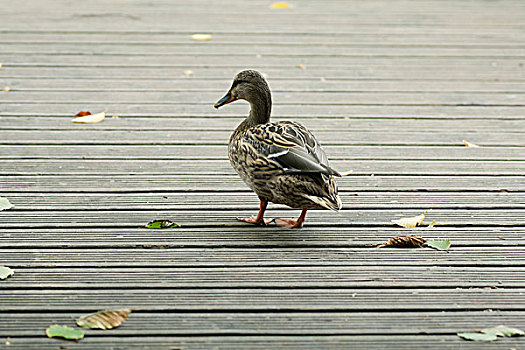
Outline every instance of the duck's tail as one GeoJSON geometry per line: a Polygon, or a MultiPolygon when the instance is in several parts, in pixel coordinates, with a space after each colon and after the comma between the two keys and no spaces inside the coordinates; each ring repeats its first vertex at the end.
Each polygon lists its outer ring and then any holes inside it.
{"type": "Polygon", "coordinates": [[[336,194],[330,197],[321,197],[313,195],[304,194],[304,196],[313,202],[327,209],[335,211],[339,211],[342,207],[342,202],[340,196],[336,194]]]}

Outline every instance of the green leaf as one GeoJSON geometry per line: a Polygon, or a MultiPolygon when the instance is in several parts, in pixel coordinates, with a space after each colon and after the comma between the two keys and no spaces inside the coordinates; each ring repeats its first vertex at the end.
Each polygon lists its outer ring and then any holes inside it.
{"type": "Polygon", "coordinates": [[[179,225],[169,220],[155,220],[150,222],[144,227],[151,229],[161,229],[174,228],[179,227],[179,225]]]}
{"type": "Polygon", "coordinates": [[[525,333],[523,330],[509,327],[502,325],[484,329],[481,330],[482,333],[491,334],[502,337],[523,336],[525,335],[525,333]]]}
{"type": "Polygon", "coordinates": [[[11,204],[8,199],[4,197],[0,197],[0,211],[5,210],[11,209],[15,206],[11,204]]]}
{"type": "Polygon", "coordinates": [[[11,269],[11,268],[3,266],[0,266],[0,279],[5,279],[14,274],[14,270],[11,269]]]}
{"type": "Polygon", "coordinates": [[[483,342],[493,341],[497,339],[497,335],[490,333],[487,334],[483,333],[457,333],[458,336],[464,339],[474,341],[485,341],[483,342]]]}
{"type": "Polygon", "coordinates": [[[450,248],[451,244],[449,239],[444,239],[446,240],[428,240],[426,243],[427,246],[434,249],[439,250],[447,250],[450,248]]]}
{"type": "Polygon", "coordinates": [[[66,339],[77,340],[81,339],[83,338],[85,333],[84,331],[79,329],[75,329],[71,327],[60,325],[54,324],[56,325],[49,326],[46,330],[46,335],[51,338],[52,337],[61,337],[66,339]]]}
{"type": "Polygon", "coordinates": [[[106,310],[82,316],[76,320],[77,325],[85,328],[92,329],[111,329],[119,326],[127,319],[129,314],[132,311],[129,309],[119,309],[117,310],[106,310]]]}

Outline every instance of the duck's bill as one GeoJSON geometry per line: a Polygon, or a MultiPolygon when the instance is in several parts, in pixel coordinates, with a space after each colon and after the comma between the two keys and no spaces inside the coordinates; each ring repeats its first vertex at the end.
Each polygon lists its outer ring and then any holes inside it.
{"type": "Polygon", "coordinates": [[[216,108],[218,108],[222,106],[232,102],[236,100],[234,96],[230,93],[232,92],[228,92],[225,96],[218,101],[214,106],[216,108]]]}

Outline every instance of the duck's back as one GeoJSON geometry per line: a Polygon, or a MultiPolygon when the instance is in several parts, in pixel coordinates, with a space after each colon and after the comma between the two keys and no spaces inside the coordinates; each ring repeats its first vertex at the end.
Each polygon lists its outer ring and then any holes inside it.
{"type": "Polygon", "coordinates": [[[251,126],[244,120],[230,137],[229,152],[230,162],[246,184],[255,191],[260,198],[271,202],[284,204],[296,208],[325,208],[338,210],[341,206],[334,177],[340,175],[330,167],[326,154],[312,133],[306,128],[298,123],[286,121],[262,124],[251,126]]]}

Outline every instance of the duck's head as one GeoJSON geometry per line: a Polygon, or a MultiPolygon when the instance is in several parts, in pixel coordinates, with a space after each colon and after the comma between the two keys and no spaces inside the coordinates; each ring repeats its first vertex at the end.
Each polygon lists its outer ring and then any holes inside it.
{"type": "Polygon", "coordinates": [[[218,101],[213,107],[217,108],[240,99],[248,101],[253,107],[262,104],[271,108],[271,96],[269,87],[264,77],[258,72],[254,70],[246,70],[239,73],[235,76],[231,87],[225,96],[218,101]]]}

